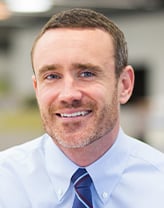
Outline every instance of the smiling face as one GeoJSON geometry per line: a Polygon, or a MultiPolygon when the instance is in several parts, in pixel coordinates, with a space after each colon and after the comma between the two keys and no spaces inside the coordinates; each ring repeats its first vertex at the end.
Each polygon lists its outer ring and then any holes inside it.
{"type": "Polygon", "coordinates": [[[114,50],[112,40],[109,34],[99,29],[69,29],[63,28],[61,29],[52,29],[47,31],[38,41],[35,47],[33,58],[33,63],[35,72],[35,76],[33,76],[33,83],[36,93],[41,115],[46,132],[50,135],[57,144],[67,148],[74,148],[83,147],[111,133],[113,129],[118,130],[119,122],[119,104],[126,102],[129,96],[124,96],[126,85],[126,74],[122,78],[116,79],[115,72],[114,50]]]}

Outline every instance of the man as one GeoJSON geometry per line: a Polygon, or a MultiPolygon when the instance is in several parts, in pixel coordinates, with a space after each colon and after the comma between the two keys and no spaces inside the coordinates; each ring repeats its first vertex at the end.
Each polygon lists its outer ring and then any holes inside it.
{"type": "Polygon", "coordinates": [[[46,134],[35,140],[2,152],[0,156],[0,182],[1,186],[0,197],[0,207],[45,208],[91,207],[98,208],[163,208],[164,180],[164,155],[147,145],[125,135],[120,126],[119,118],[120,104],[126,103],[131,95],[134,83],[134,74],[132,66],[128,65],[126,41],[122,32],[116,25],[103,15],[87,9],[73,9],[54,15],[44,27],[34,42],[31,55],[34,74],[32,79],[42,119],[46,134]],[[87,196],[83,196],[78,186],[81,182],[85,182],[86,178],[91,185],[86,186],[87,196]],[[73,175],[77,170],[83,172],[81,177],[73,175]]]}

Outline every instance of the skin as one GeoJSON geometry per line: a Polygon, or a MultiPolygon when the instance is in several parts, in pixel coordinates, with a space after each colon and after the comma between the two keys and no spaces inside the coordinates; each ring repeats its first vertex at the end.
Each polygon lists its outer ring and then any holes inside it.
{"type": "Polygon", "coordinates": [[[72,161],[81,166],[86,166],[91,164],[103,155],[112,145],[115,141],[119,130],[119,118],[120,104],[126,103],[132,92],[134,81],[134,76],[133,69],[130,65],[125,67],[119,78],[116,79],[115,72],[114,51],[112,37],[107,33],[99,29],[75,29],[62,28],[58,29],[50,29],[37,41],[33,55],[33,62],[35,74],[32,78],[35,91],[44,127],[47,133],[51,136],[53,140],[58,146],[72,161]]]}

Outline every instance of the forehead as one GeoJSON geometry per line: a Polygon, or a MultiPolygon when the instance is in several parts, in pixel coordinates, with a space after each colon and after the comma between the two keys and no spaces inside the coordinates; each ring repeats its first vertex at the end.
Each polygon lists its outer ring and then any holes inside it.
{"type": "Polygon", "coordinates": [[[113,44],[112,36],[106,32],[102,30],[98,29],[81,29],[60,28],[56,29],[51,29],[46,31],[40,38],[37,42],[35,46],[35,48],[33,52],[33,63],[35,66],[35,62],[42,62],[43,58],[43,57],[48,56],[47,57],[51,58],[52,56],[56,58],[59,57],[65,53],[66,57],[64,58],[66,58],[70,57],[72,53],[74,57],[74,58],[78,57],[87,57],[87,54],[91,59],[91,56],[96,57],[114,55],[113,44]]]}
{"type": "Polygon", "coordinates": [[[94,45],[96,45],[101,42],[101,46],[103,42],[105,42],[105,45],[108,44],[111,46],[113,43],[113,39],[111,35],[105,31],[100,29],[92,28],[57,28],[53,29],[50,29],[45,32],[38,40],[36,43],[35,48],[38,48],[38,46],[42,46],[51,43],[56,42],[56,43],[61,40],[60,45],[63,41],[65,44],[67,40],[68,44],[70,42],[72,45],[72,42],[71,41],[78,42],[78,41],[82,43],[86,42],[90,42],[90,44],[94,43],[94,45]]]}

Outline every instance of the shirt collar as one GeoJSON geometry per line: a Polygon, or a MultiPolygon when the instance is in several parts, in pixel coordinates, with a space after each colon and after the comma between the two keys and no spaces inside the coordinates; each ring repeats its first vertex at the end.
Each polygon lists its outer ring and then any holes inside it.
{"type": "MultiPolygon", "coordinates": [[[[118,136],[115,142],[109,150],[98,160],[86,168],[88,172],[92,178],[94,186],[98,195],[100,199],[103,203],[107,202],[111,195],[112,191],[119,181],[123,171],[124,171],[128,157],[128,145],[126,146],[124,139],[125,135],[121,129],[120,130],[118,136]]],[[[54,143],[50,136],[46,135],[48,139],[46,140],[45,149],[45,165],[46,163],[48,173],[59,201],[60,201],[68,189],[70,185],[70,180],[73,174],[76,170],[79,167],[70,160],[64,154],[54,143]]]]}
{"type": "Polygon", "coordinates": [[[126,166],[126,164],[128,159],[129,151],[128,142],[126,145],[126,140],[125,138],[126,136],[120,128],[120,130],[118,136],[115,142],[109,150],[98,160],[86,168],[88,172],[92,178],[94,186],[99,197],[102,202],[105,203],[108,201],[113,190],[118,183],[126,166]]]}
{"type": "Polygon", "coordinates": [[[61,200],[64,195],[68,189],[70,185],[70,179],[75,171],[78,167],[70,160],[65,156],[63,152],[62,152],[48,135],[46,135],[48,138],[46,142],[45,149],[45,164],[47,168],[48,173],[51,181],[53,185],[54,190],[56,193],[58,200],[61,200]]]}

